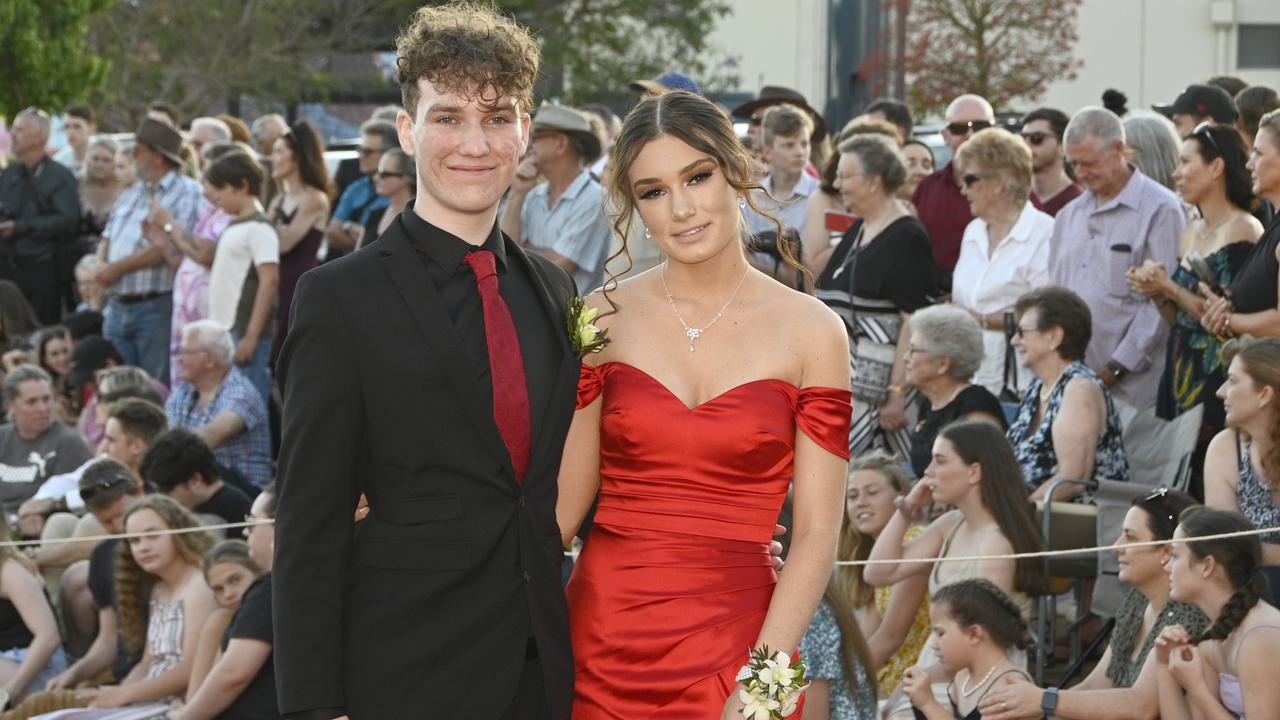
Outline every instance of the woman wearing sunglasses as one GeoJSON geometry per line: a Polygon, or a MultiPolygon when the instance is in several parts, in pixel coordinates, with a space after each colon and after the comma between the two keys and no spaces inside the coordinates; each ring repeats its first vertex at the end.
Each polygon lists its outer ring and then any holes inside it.
{"type": "MultiPolygon", "coordinates": [[[[1035,377],[1029,385],[1008,434],[1033,500],[1041,500],[1050,484],[1060,478],[1129,481],[1129,469],[1121,436],[1121,425],[1110,393],[1097,374],[1082,362],[1092,334],[1092,318],[1088,307],[1078,295],[1062,287],[1050,286],[1034,290],[1020,297],[1015,306],[1016,325],[1012,344],[1035,377]]],[[[1081,485],[1069,484],[1060,487],[1054,500],[1067,500],[1085,491],[1081,485]]]]}
{"type": "Polygon", "coordinates": [[[415,197],[417,189],[416,167],[414,159],[399,149],[389,149],[382,156],[378,164],[378,168],[373,177],[375,191],[378,195],[389,199],[389,206],[383,209],[373,210],[369,213],[363,236],[357,244],[357,249],[375,241],[403,210],[408,202],[415,197]]]}
{"type": "Polygon", "coordinates": [[[1220,361],[1222,341],[1199,324],[1206,303],[1196,290],[1202,281],[1219,288],[1228,286],[1262,231],[1262,225],[1248,212],[1253,203],[1245,147],[1234,127],[1205,124],[1198,126],[1182,143],[1178,165],[1172,176],[1182,201],[1196,207],[1198,216],[1191,220],[1181,238],[1179,264],[1170,271],[1152,260],[1128,271],[1129,285],[1156,303],[1165,322],[1172,326],[1167,343],[1165,368],[1158,391],[1157,412],[1164,419],[1172,419],[1202,402],[1205,408],[1203,437],[1210,437],[1223,427],[1223,405],[1214,395],[1224,378],[1224,367],[1220,361]]]}
{"type": "Polygon", "coordinates": [[[1180,513],[1197,503],[1190,495],[1158,487],[1154,492],[1134,499],[1123,521],[1121,533],[1113,545],[1119,567],[1119,579],[1130,588],[1119,607],[1109,645],[1098,663],[1085,679],[1068,690],[1043,689],[1026,680],[994,688],[981,703],[983,720],[1018,720],[1051,715],[1062,720],[1132,720],[1155,717],[1158,710],[1155,657],[1149,652],[1166,626],[1181,625],[1192,633],[1200,633],[1210,624],[1202,611],[1192,605],[1170,599],[1170,579],[1164,568],[1172,553],[1169,545],[1131,547],[1135,544],[1172,539],[1180,513]]]}

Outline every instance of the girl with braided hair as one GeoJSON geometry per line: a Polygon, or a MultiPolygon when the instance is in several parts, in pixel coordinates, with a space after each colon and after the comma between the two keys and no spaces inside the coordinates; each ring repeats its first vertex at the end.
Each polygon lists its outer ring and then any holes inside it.
{"type": "Polygon", "coordinates": [[[946,690],[950,708],[943,707],[934,695],[928,669],[917,666],[907,670],[903,680],[903,687],[911,699],[913,714],[917,720],[980,720],[983,716],[978,704],[991,688],[1029,678],[1022,666],[1010,660],[1010,650],[1027,650],[1033,643],[1027,623],[1018,604],[995,584],[983,578],[974,578],[946,585],[937,591],[931,600],[930,613],[934,630],[933,647],[940,663],[952,679],[946,690]]]}
{"type": "Polygon", "coordinates": [[[1170,575],[1172,599],[1197,605],[1212,620],[1208,629],[1194,637],[1179,624],[1165,628],[1156,642],[1160,718],[1167,720],[1254,718],[1274,717],[1280,702],[1280,684],[1275,683],[1269,657],[1280,643],[1280,612],[1263,600],[1267,582],[1261,571],[1262,553],[1257,535],[1207,539],[1211,536],[1253,530],[1253,525],[1238,513],[1193,507],[1182,514],[1166,568],[1170,575]]]}

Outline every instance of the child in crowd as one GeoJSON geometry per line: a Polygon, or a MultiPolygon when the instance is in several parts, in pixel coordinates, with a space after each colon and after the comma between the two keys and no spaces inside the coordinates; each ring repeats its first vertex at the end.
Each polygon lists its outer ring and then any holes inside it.
{"type": "Polygon", "coordinates": [[[982,720],[978,706],[986,692],[998,685],[1029,678],[1024,669],[1009,659],[1010,649],[1026,650],[1033,644],[1027,624],[1018,605],[1003,591],[986,579],[974,578],[944,586],[935,593],[931,601],[931,615],[934,631],[934,649],[939,661],[952,679],[947,691],[950,708],[943,707],[934,696],[928,670],[918,666],[908,669],[904,675],[903,686],[911,700],[916,720],[982,720]]]}
{"type": "MultiPolygon", "coordinates": [[[[814,128],[813,119],[803,110],[791,104],[779,104],[768,108],[762,117],[763,135],[762,155],[768,163],[768,175],[760,182],[765,192],[754,195],[753,201],[763,212],[757,212],[748,204],[743,211],[750,233],[777,233],[777,225],[772,218],[776,217],[786,232],[797,240],[805,234],[807,199],[819,190],[820,180],[806,172],[810,153],[810,139],[814,128]]],[[[753,264],[769,274],[779,271],[780,255],[761,246],[751,259],[753,264]]]]}
{"type": "MultiPolygon", "coordinates": [[[[276,496],[274,483],[269,483],[254,501],[249,518],[256,523],[245,528],[249,562],[268,570],[256,578],[244,593],[222,638],[220,656],[198,687],[194,678],[185,707],[170,712],[168,720],[259,720],[278,717],[273,657],[273,635],[270,570],[274,553],[274,524],[276,496]]],[[[210,582],[221,584],[224,575],[213,571],[228,564],[225,560],[213,564],[210,569],[210,582]]],[[[241,574],[235,568],[224,568],[227,576],[241,574]]],[[[242,559],[237,559],[245,567],[251,567],[242,559]]]]}
{"type": "Polygon", "coordinates": [[[220,607],[211,613],[202,630],[193,664],[187,695],[188,700],[194,695],[220,654],[219,644],[222,636],[239,606],[246,590],[265,570],[250,555],[248,545],[242,540],[224,540],[210,550],[202,564],[204,576],[220,607]]]}
{"type": "Polygon", "coordinates": [[[274,226],[262,212],[258,200],[265,174],[258,162],[245,152],[232,152],[220,157],[206,168],[203,176],[204,194],[210,201],[234,217],[219,237],[209,278],[209,318],[229,329],[236,343],[234,359],[264,399],[269,401],[271,377],[268,362],[276,331],[276,307],[279,278],[280,241],[274,226]]]}
{"type": "Polygon", "coordinates": [[[1170,598],[1198,606],[1213,622],[1205,632],[1192,636],[1182,625],[1167,626],[1156,641],[1159,716],[1165,720],[1189,720],[1193,718],[1273,718],[1280,707],[1280,691],[1271,662],[1280,644],[1280,611],[1261,599],[1268,588],[1262,572],[1262,547],[1257,535],[1206,539],[1210,536],[1254,530],[1254,526],[1238,513],[1196,507],[1183,512],[1174,539],[1171,558],[1166,565],[1171,584],[1170,598]]]}

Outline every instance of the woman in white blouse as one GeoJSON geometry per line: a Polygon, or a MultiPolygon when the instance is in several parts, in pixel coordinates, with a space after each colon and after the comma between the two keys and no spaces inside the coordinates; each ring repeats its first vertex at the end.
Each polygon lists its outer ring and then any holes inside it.
{"type": "MultiPolygon", "coordinates": [[[[1001,128],[991,128],[976,134],[963,144],[957,152],[956,161],[963,172],[963,189],[975,218],[966,228],[953,281],[953,302],[973,314],[983,329],[984,359],[972,381],[998,395],[1004,384],[1006,342],[1004,314],[1023,293],[1048,284],[1049,238],[1053,228],[1053,217],[1035,208],[1029,200],[1032,176],[1032,154],[1023,139],[1001,128]]],[[[1018,387],[1024,387],[1029,376],[1020,366],[1018,387]]]]}

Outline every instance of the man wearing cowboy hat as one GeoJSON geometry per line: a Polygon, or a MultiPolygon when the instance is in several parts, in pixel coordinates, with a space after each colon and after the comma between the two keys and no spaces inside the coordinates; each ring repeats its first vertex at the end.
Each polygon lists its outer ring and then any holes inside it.
{"type": "Polygon", "coordinates": [[[590,175],[589,167],[601,153],[602,143],[585,114],[572,108],[544,103],[533,120],[529,150],[518,167],[501,223],[502,230],[527,249],[544,256],[570,273],[582,294],[603,285],[603,267],[612,233],[603,210],[601,186],[590,175]],[[539,175],[546,177],[546,182],[535,187],[539,175]]]}
{"type": "Polygon", "coordinates": [[[196,220],[202,188],[195,180],[180,174],[182,139],[177,130],[149,117],[141,123],[135,135],[137,142],[134,151],[138,181],[121,195],[112,210],[99,252],[106,262],[98,269],[96,279],[107,291],[103,335],[115,345],[127,364],[141,367],[154,377],[166,383],[169,379],[169,351],[174,269],[166,262],[164,250],[177,227],[192,230],[196,220]]]}
{"type": "Polygon", "coordinates": [[[817,148],[827,136],[827,126],[822,114],[808,104],[803,95],[792,89],[779,86],[763,86],[758,97],[732,109],[732,117],[746,120],[750,123],[749,132],[755,147],[763,147],[762,122],[764,111],[773,105],[784,104],[794,105],[809,114],[815,123],[811,135],[811,146],[817,148]]]}

